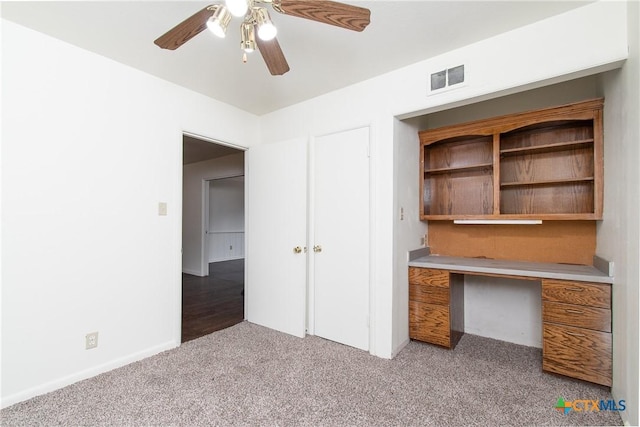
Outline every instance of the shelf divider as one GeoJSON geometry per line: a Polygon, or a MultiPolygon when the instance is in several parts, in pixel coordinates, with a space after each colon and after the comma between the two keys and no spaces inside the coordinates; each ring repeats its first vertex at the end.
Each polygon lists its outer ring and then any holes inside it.
{"type": "Polygon", "coordinates": [[[545,185],[558,185],[575,183],[586,182],[593,182],[595,177],[583,177],[581,178],[572,178],[552,180],[545,180],[525,182],[513,182],[501,183],[500,186],[503,187],[532,186],[545,185]]]}
{"type": "Polygon", "coordinates": [[[530,153],[543,152],[567,150],[573,148],[577,148],[581,146],[585,146],[593,143],[595,139],[592,138],[588,139],[553,143],[535,146],[520,147],[516,148],[503,149],[499,150],[501,155],[515,155],[523,153],[530,153]]]}
{"type": "Polygon", "coordinates": [[[425,169],[424,174],[427,175],[432,174],[449,173],[469,171],[478,169],[493,168],[493,163],[488,162],[486,163],[476,164],[472,165],[456,167],[452,167],[431,169],[425,169]]]}

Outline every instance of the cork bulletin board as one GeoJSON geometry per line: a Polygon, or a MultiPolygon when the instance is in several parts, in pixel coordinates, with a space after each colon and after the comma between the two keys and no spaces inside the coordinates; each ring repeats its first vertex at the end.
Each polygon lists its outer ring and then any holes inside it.
{"type": "Polygon", "coordinates": [[[451,221],[428,221],[428,244],[432,254],[440,255],[514,260],[592,265],[596,247],[596,221],[545,221],[538,225],[481,225],[455,224],[451,221]]]}

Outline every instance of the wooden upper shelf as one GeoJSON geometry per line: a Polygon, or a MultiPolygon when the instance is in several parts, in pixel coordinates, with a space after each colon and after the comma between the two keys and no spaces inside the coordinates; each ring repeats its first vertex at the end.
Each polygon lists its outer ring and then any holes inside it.
{"type": "Polygon", "coordinates": [[[509,115],[419,132],[421,148],[421,220],[445,220],[469,218],[498,219],[536,218],[546,220],[576,219],[593,220],[602,219],[603,183],[603,134],[602,121],[603,99],[595,99],[578,103],[509,115]]]}

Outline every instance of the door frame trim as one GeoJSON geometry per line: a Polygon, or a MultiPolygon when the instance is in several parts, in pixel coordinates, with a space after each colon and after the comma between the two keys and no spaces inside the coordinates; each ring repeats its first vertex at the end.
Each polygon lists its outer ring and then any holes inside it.
{"type": "MultiPolygon", "coordinates": [[[[177,227],[177,254],[176,285],[175,289],[176,295],[174,307],[174,342],[176,346],[181,346],[182,330],[182,285],[183,263],[183,212],[184,194],[183,190],[184,180],[184,166],[183,162],[184,156],[184,136],[196,138],[204,141],[237,149],[243,152],[246,160],[246,152],[250,147],[230,143],[189,131],[183,129],[179,135],[179,146],[177,160],[180,173],[176,187],[179,204],[176,209],[178,218],[177,227]]],[[[248,207],[245,202],[245,221],[248,207]]],[[[245,196],[247,190],[245,180],[245,196]]],[[[246,229],[245,231],[245,242],[246,240],[246,229]]]]}

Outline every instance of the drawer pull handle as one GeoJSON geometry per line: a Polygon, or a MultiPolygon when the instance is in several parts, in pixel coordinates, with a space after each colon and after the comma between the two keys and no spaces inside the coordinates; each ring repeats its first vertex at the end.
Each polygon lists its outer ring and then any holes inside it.
{"type": "Polygon", "coordinates": [[[573,287],[569,288],[565,288],[566,291],[577,292],[583,292],[584,290],[584,288],[576,287],[573,287]]]}
{"type": "Polygon", "coordinates": [[[565,331],[566,334],[571,336],[580,337],[585,337],[586,335],[580,333],[576,333],[568,331],[565,331]]]}
{"type": "Polygon", "coordinates": [[[584,314],[584,312],[580,310],[570,309],[565,309],[565,312],[573,314],[584,314]]]}

